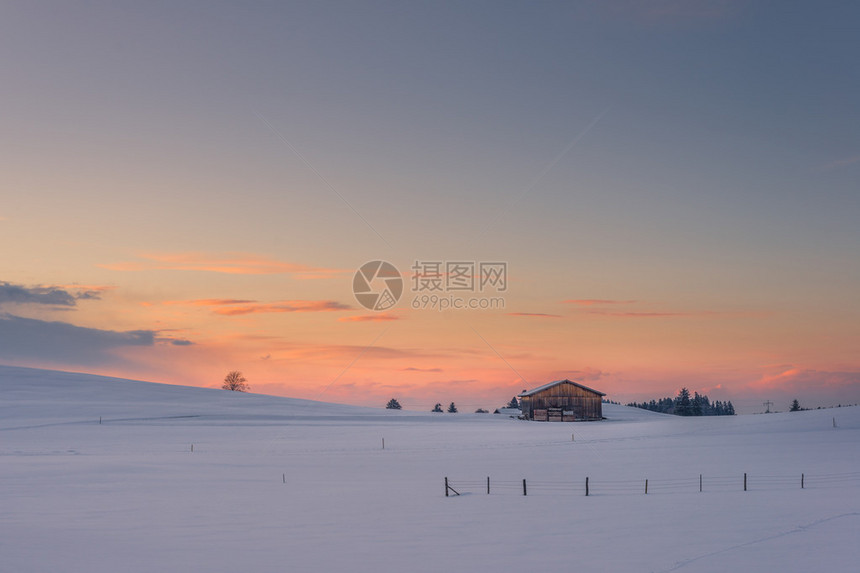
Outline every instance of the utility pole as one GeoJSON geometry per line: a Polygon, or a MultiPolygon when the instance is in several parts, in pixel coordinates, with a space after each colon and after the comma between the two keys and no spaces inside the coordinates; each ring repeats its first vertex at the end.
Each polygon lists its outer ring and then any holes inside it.
{"type": "Polygon", "coordinates": [[[773,402],[769,400],[766,401],[762,403],[766,408],[766,412],[764,413],[771,413],[770,410],[770,408],[773,404],[773,402]]]}

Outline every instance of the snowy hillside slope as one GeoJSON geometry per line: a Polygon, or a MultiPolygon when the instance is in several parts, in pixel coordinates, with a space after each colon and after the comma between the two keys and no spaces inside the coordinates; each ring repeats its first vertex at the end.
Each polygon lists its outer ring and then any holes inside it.
{"type": "Polygon", "coordinates": [[[85,572],[142,571],[517,571],[541,569],[607,571],[855,571],[860,558],[860,408],[846,408],[779,414],[707,418],[682,418],[606,404],[606,421],[572,424],[527,422],[490,414],[436,414],[375,409],[0,366],[0,570],[85,572]],[[444,477],[464,495],[444,497],[444,477]],[[522,480],[528,480],[528,495],[523,497],[522,480]],[[743,474],[748,473],[748,491],[743,491],[743,474]],[[591,495],[583,495],[586,476],[591,495]]]}
{"type": "Polygon", "coordinates": [[[2,420],[24,419],[32,422],[43,419],[45,423],[99,419],[101,415],[105,420],[156,419],[175,417],[196,417],[206,421],[252,419],[259,423],[311,418],[315,419],[348,416],[360,418],[397,415],[392,411],[246,393],[121,379],[86,374],[0,366],[0,394],[5,398],[0,405],[2,420]]]}

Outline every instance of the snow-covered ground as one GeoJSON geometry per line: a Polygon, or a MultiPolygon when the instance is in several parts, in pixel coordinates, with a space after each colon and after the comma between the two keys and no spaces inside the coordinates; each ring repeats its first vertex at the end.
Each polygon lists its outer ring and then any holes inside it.
{"type": "Polygon", "coordinates": [[[370,409],[273,397],[0,366],[0,571],[6,572],[385,571],[860,571],[860,408],[844,408],[792,413],[713,418],[678,418],[607,404],[607,421],[581,424],[531,423],[491,414],[438,414],[370,409]],[[444,477],[463,495],[444,498],[444,477]],[[522,496],[522,479],[527,478],[528,496],[522,496]],[[749,491],[743,492],[743,473],[747,472],[749,491]],[[486,494],[486,477],[491,477],[491,495],[486,494]],[[588,476],[591,496],[583,495],[588,476]]]}

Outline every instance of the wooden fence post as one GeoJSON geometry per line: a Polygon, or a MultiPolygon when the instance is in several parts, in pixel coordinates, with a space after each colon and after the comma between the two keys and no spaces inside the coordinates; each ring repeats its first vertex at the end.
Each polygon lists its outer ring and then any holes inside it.
{"type": "Polygon", "coordinates": [[[702,474],[700,474],[699,479],[699,492],[702,492],[703,490],[703,479],[702,474]]]}
{"type": "Polygon", "coordinates": [[[523,480],[523,495],[526,496],[527,494],[527,485],[525,477],[523,480]]]}
{"type": "Polygon", "coordinates": [[[747,491],[747,474],[745,471],[744,476],[744,491],[747,491]]]}
{"type": "Polygon", "coordinates": [[[449,492],[448,479],[449,478],[445,477],[445,497],[449,497],[449,492]]]}
{"type": "Polygon", "coordinates": [[[487,493],[489,496],[490,492],[490,478],[488,475],[487,480],[487,493]]]}
{"type": "Polygon", "coordinates": [[[804,489],[804,477],[805,477],[803,473],[801,475],[801,489],[804,489]]]}
{"type": "Polygon", "coordinates": [[[648,492],[648,479],[645,479],[645,493],[647,496],[648,492]]]}
{"type": "Polygon", "coordinates": [[[588,496],[589,496],[589,479],[590,478],[586,477],[585,486],[585,495],[588,496]]]}

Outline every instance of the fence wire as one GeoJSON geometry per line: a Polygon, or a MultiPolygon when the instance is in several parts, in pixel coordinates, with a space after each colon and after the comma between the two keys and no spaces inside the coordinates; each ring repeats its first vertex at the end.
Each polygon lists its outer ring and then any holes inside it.
{"type": "Polygon", "coordinates": [[[446,478],[446,491],[452,494],[473,493],[508,495],[610,495],[662,494],[700,492],[759,491],[793,489],[817,489],[856,486],[860,485],[860,471],[824,474],[810,474],[800,473],[792,475],[741,474],[712,476],[704,475],[676,478],[607,479],[584,477],[577,481],[513,480],[495,480],[490,477],[479,480],[462,480],[446,478]]]}

